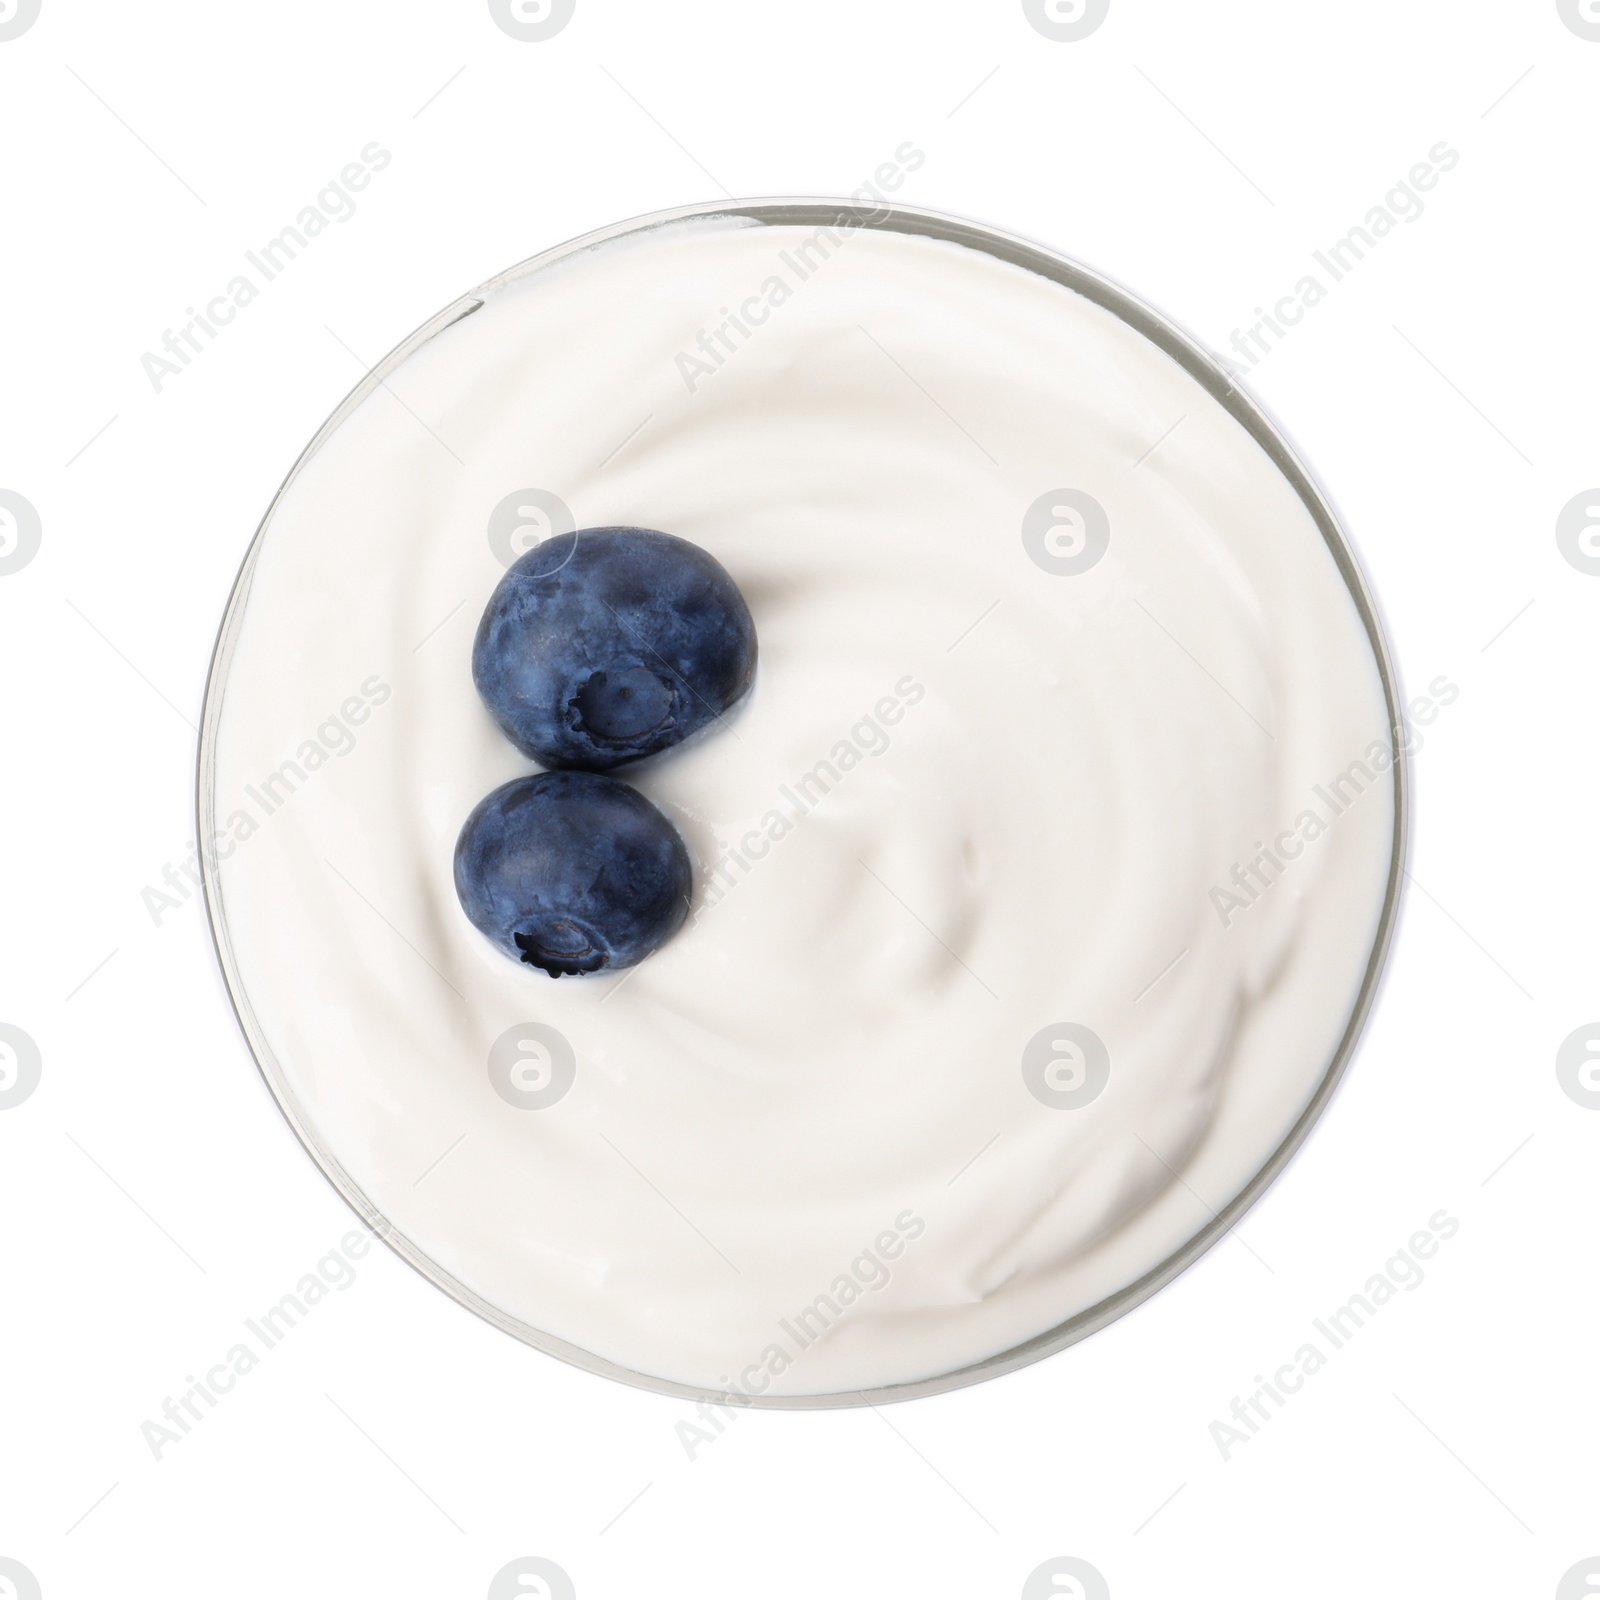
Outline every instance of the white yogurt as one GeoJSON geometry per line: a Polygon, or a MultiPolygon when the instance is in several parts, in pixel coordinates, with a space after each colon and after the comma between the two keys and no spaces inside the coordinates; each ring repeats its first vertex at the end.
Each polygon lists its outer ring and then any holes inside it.
{"type": "MultiPolygon", "coordinates": [[[[930,1378],[1009,1349],[1122,1290],[1178,1251],[1259,1172],[1321,1084],[1351,1015],[1381,919],[1394,823],[1384,692],[1362,619],[1308,511],[1253,438],[1177,364],[1112,314],[1059,285],[967,247],[867,229],[810,244],[815,230],[696,221],[622,238],[516,280],[420,349],[331,435],[285,493],[259,549],[220,707],[215,770],[221,916],[240,994],[298,1122],[416,1251],[503,1317],[649,1379],[778,1396],[835,1393],[930,1378]],[[697,914],[668,946],[631,973],[556,981],[497,954],[459,911],[450,871],[460,823],[489,789],[530,769],[480,707],[468,669],[473,628],[502,570],[485,533],[493,507],[530,486],[559,495],[581,525],[640,524],[682,535],[714,553],[740,583],[760,631],[759,681],[728,726],[624,774],[678,823],[696,860],[697,914]],[[542,1110],[508,1104],[486,1067],[493,1042],[527,1021],[558,1030],[577,1058],[571,1089],[542,1110]],[[1090,494],[1109,518],[1109,550],[1076,576],[1044,571],[1023,546],[1024,514],[1061,488],[1090,494]],[[1110,1064],[1101,1092],[1074,1108],[1043,1103],[1022,1071],[1029,1040],[1063,1022],[1091,1030],[1110,1064]],[[1328,787],[1361,759],[1371,782],[1328,787]]],[[[1047,1037],[1034,1049],[1046,1100],[1083,1082],[1083,1058],[1047,1037]]],[[[1050,497],[1048,549],[1071,554],[1083,528],[1050,497]]]]}

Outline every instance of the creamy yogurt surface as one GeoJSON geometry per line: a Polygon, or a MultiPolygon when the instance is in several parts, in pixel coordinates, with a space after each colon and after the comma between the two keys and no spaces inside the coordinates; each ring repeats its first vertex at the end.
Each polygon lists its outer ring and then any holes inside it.
{"type": "Polygon", "coordinates": [[[631,232],[514,278],[417,350],[338,425],[292,479],[247,566],[215,721],[211,869],[224,962],[274,1086],[314,1145],[432,1268],[536,1340],[658,1382],[772,1397],[839,1394],[930,1379],[1006,1351],[1103,1302],[1181,1250],[1259,1172],[1319,1089],[1349,1023],[1381,925],[1395,826],[1390,718],[1369,632],[1314,519],[1258,443],[1175,361],[1107,309],[1050,280],[968,246],[883,230],[766,226],[724,216],[631,232]],[[564,535],[575,524],[656,527],[701,544],[741,585],[761,640],[757,684],[723,726],[621,773],[677,823],[696,863],[691,922],[635,970],[559,981],[505,959],[469,925],[451,883],[460,825],[489,789],[531,770],[479,704],[468,668],[473,631],[505,564],[532,539],[564,535]]]}

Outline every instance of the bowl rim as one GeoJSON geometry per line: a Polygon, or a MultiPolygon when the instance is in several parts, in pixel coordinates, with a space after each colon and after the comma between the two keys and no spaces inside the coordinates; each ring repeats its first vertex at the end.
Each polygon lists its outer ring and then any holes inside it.
{"type": "Polygon", "coordinates": [[[276,490],[244,554],[219,625],[206,678],[196,764],[196,820],[201,842],[216,837],[216,754],[227,680],[265,535],[287,490],[336,429],[415,352],[447,328],[480,309],[492,293],[548,267],[618,239],[686,222],[736,219],[764,226],[883,229],[968,246],[1061,284],[1120,318],[1179,364],[1250,434],[1292,487],[1318,527],[1357,608],[1383,685],[1392,750],[1393,820],[1389,873],[1372,947],[1349,1016],[1324,1074],[1290,1129],[1240,1191],[1186,1242],[1134,1281],[1054,1327],[991,1356],[918,1380],[839,1392],[775,1396],[699,1387],[627,1368],[510,1316],[449,1273],[391,1224],[343,1167],[298,1104],[254,1013],[233,952],[216,862],[204,846],[199,853],[208,925],[229,999],[255,1064],[286,1121],[312,1160],[364,1224],[421,1275],[481,1318],[521,1341],[580,1369],[642,1389],[689,1401],[767,1410],[812,1410],[872,1406],[945,1393],[1012,1372],[1048,1357],[1111,1324],[1169,1284],[1231,1231],[1286,1167],[1323,1113],[1349,1065],[1382,983],[1399,915],[1410,836],[1410,761],[1398,677],[1376,600],[1329,498],[1272,419],[1215,356],[1170,318],[1105,276],[1041,242],[954,215],[898,203],[815,197],[777,197],[695,203],[651,212],[589,231],[537,253],[482,282],[421,324],[369,370],[319,427],[276,490]]]}

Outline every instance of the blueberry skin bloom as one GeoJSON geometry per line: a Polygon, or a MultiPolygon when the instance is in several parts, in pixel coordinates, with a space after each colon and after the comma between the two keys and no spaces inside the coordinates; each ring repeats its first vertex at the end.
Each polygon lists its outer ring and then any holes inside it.
{"type": "Polygon", "coordinates": [[[687,849],[671,821],[633,788],[597,773],[544,772],[510,782],[492,792],[472,811],[459,836],[453,861],[457,895],[469,920],[507,955],[556,977],[630,967],[656,950],[682,926],[690,903],[691,869],[687,849]]]}
{"type": "Polygon", "coordinates": [[[517,749],[547,767],[607,771],[669,748],[722,715],[750,686],[758,653],[754,622],[736,583],[712,555],[685,540],[651,529],[606,527],[553,538],[527,552],[507,570],[491,597],[477,631],[472,660],[473,681],[492,716],[517,749]]]}

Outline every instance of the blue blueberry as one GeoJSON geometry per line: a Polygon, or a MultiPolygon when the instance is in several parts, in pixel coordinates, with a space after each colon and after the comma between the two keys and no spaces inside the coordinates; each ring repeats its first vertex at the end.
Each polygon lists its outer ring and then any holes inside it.
{"type": "Polygon", "coordinates": [[[667,749],[723,715],[750,688],[758,648],[752,617],[735,582],[714,558],[690,542],[653,530],[614,527],[583,530],[536,545],[507,570],[491,597],[477,632],[472,659],[473,679],[487,708],[513,745],[546,767],[607,771],[667,749]]]}
{"type": "Polygon", "coordinates": [[[507,955],[556,977],[629,967],[653,952],[680,928],[689,907],[691,871],[687,849],[672,823],[637,791],[611,778],[585,771],[544,772],[508,783],[490,794],[473,810],[458,838],[454,861],[456,893],[469,920],[507,955]]]}

